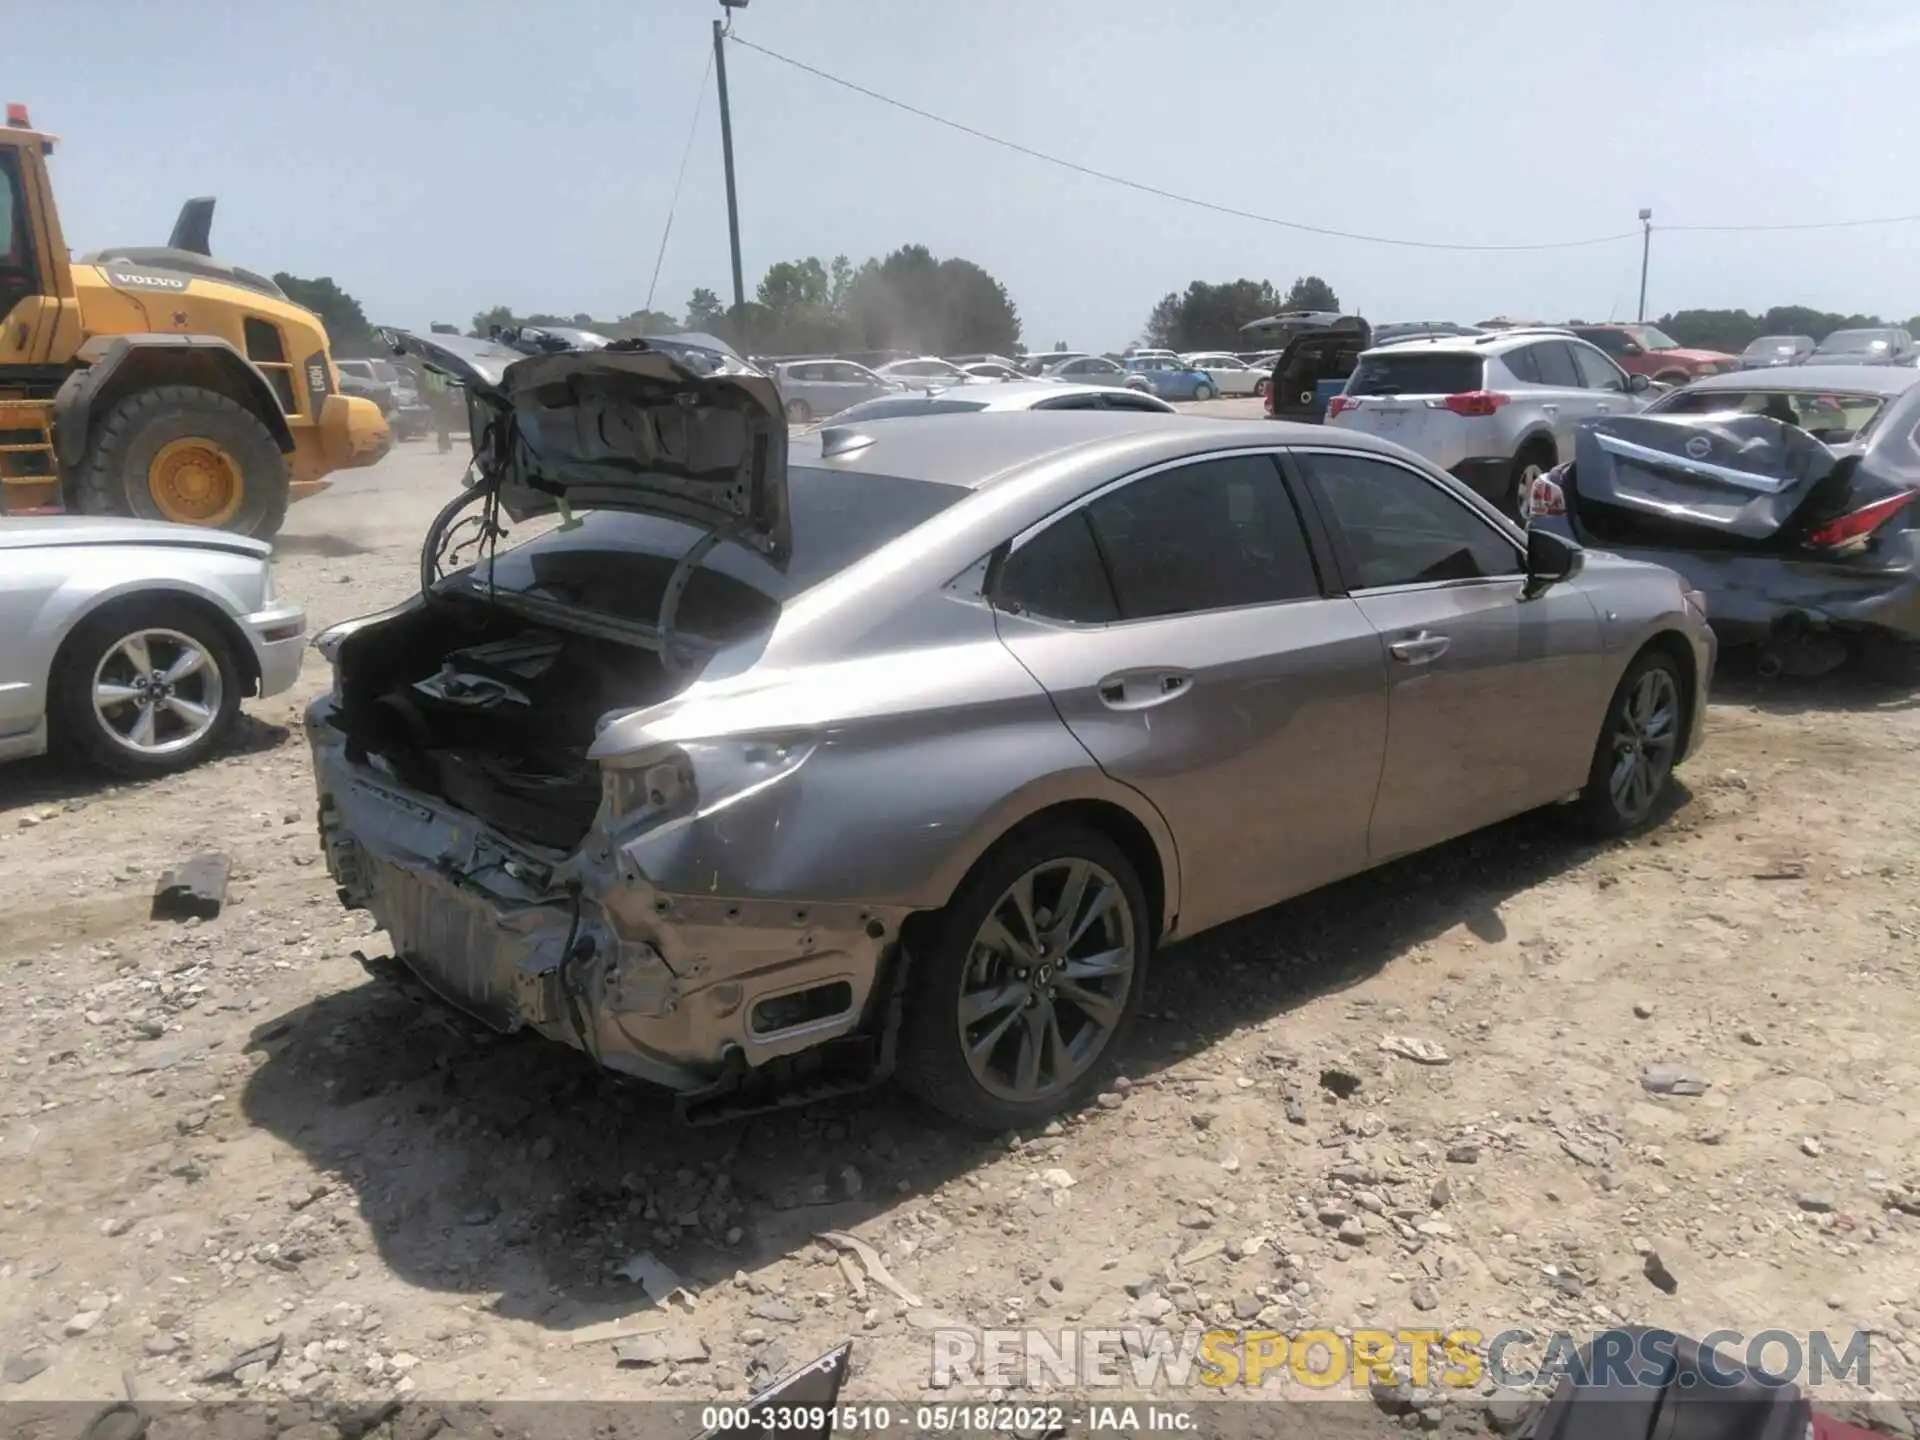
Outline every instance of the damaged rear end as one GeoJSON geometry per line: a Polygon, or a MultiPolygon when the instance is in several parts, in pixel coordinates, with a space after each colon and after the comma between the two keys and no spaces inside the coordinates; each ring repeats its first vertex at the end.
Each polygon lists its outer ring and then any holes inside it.
{"type": "Polygon", "coordinates": [[[1865,444],[1837,450],[1783,420],[1757,414],[1621,416],[1581,426],[1574,459],[1536,482],[1526,500],[1527,523],[1568,533],[1582,544],[1659,563],[1680,573],[1704,597],[1712,623],[1724,642],[1759,644],[1763,672],[1819,673],[1841,663],[1851,650],[1906,653],[1920,637],[1920,456],[1914,453],[1912,406],[1902,404],[1886,415],[1865,444]]]}
{"type": "Polygon", "coordinates": [[[746,670],[795,584],[786,480],[786,424],[773,384],[729,355],[644,345],[514,360],[492,371],[409,336],[422,359],[459,377],[474,399],[477,483],[443,512],[426,541],[422,592],[394,610],[337,627],[316,641],[334,665],[335,688],[309,712],[325,857],[344,904],[373,912],[405,967],[434,995],[505,1033],[529,1029],[578,1048],[605,1066],[695,1097],[805,1053],[808,1074],[780,1077],[805,1097],[809,1077],[835,1089],[833,1068],[872,1069],[871,989],[905,914],[857,903],[796,905],[777,890],[742,893],[731,870],[746,834],[762,825],[819,744],[817,735],[772,724],[718,739],[649,740],[645,717],[715,669],[746,670]],[[489,545],[503,511],[519,519],[558,511],[557,529],[497,555],[489,545]],[[459,534],[479,547],[475,563],[442,575],[459,534]]]}

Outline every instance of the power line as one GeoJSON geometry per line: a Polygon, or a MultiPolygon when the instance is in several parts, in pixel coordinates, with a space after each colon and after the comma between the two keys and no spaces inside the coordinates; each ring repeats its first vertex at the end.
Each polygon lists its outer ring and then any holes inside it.
{"type": "Polygon", "coordinates": [[[997,146],[1088,177],[1214,213],[1286,229],[1340,239],[1405,248],[1457,252],[1505,252],[1561,250],[1597,246],[1640,238],[1639,230],[1577,240],[1515,244],[1466,244],[1370,235],[1268,216],[1186,195],[1074,162],[988,133],[968,125],[938,115],[751,42],[735,33],[729,37],[733,43],[886,105],[997,146]]]}
{"type": "Polygon", "coordinates": [[[1766,224],[1653,226],[1654,231],[1703,233],[1714,232],[1724,233],[1733,232],[1746,233],[1765,232],[1810,231],[1857,228],[1920,222],[1920,214],[1837,221],[1766,224]]]}
{"type": "MultiPolygon", "coordinates": [[[[893,108],[1019,154],[1089,177],[1214,213],[1286,229],[1335,238],[1404,248],[1460,252],[1515,252],[1560,250],[1598,246],[1643,237],[1639,230],[1577,240],[1515,244],[1472,244],[1417,240],[1352,232],[1256,213],[1183,194],[1101,170],[1006,139],[931,112],[757,44],[729,30],[728,38],[735,44],[893,108]]],[[[1653,231],[1671,233],[1756,233],[1847,229],[1920,222],[1920,214],[1848,220],[1777,224],[1655,225],[1653,231]]]]}
{"type": "Polygon", "coordinates": [[[696,102],[666,219],[646,302],[645,309],[651,312],[658,280],[671,229],[703,107],[707,83],[712,71],[713,53],[709,52],[696,98],[696,102]]]}

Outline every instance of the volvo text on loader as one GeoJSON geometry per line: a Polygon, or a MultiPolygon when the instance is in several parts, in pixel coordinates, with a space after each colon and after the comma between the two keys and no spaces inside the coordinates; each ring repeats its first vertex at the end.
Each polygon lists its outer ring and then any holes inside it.
{"type": "Polygon", "coordinates": [[[373,402],[341,394],[320,318],[291,302],[272,280],[209,257],[212,200],[188,201],[166,247],[117,248],[70,261],[45,164],[54,138],[32,129],[24,106],[10,104],[0,136],[0,513],[71,512],[130,516],[212,526],[264,538],[278,531],[289,503],[326,488],[331,471],[377,462],[392,443],[385,422],[373,402]]]}

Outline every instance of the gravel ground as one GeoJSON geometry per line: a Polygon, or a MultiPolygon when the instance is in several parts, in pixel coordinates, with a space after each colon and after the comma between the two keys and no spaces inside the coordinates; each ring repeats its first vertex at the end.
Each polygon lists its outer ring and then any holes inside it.
{"type": "MultiPolygon", "coordinates": [[[[254,703],[234,750],[190,775],[108,789],[40,763],[0,773],[0,1053],[0,1399],[183,1398],[522,1400],[729,1397],[854,1336],[853,1397],[981,1396],[984,1383],[929,1391],[929,1329],[987,1327],[1524,1328],[1584,1332],[1622,1320],[1706,1331],[1872,1331],[1873,1392],[1913,1400],[1920,1361],[1920,1091],[1914,749],[1920,723],[1912,698],[1834,681],[1769,685],[1729,672],[1671,817],[1634,843],[1593,847],[1554,814],[1532,815],[1239,922],[1162,956],[1123,1082],[1098,1105],[1035,1134],[986,1140],[955,1131],[890,1092],[697,1132],[561,1047],[478,1036],[368,981],[351,952],[385,953],[365,916],[342,913],[317,855],[300,711],[325,680],[316,656],[295,695],[254,703]],[[157,872],[200,849],[233,857],[232,898],[216,921],[179,925],[146,916],[157,872]],[[684,1293],[650,1307],[653,1266],[669,1266],[684,1293]],[[1443,1064],[1393,1054],[1390,1035],[1437,1045],[1443,1064]],[[879,1268],[820,1233],[863,1239],[879,1268]]],[[[399,600],[414,583],[417,541],[459,468],[417,443],[294,511],[281,547],[281,582],[319,626],[399,600]]],[[[1485,1383],[1463,1404],[1382,1424],[1471,1429],[1488,1422],[1485,1383]]],[[[1276,1371],[1260,1394],[1306,1393],[1276,1371]]]]}

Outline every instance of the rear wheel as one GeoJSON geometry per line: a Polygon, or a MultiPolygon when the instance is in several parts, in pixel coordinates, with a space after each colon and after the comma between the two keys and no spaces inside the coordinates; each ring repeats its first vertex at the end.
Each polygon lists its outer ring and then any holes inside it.
{"type": "Polygon", "coordinates": [[[791,424],[805,424],[810,422],[812,418],[811,406],[804,400],[796,399],[786,403],[786,416],[791,424]]]}
{"type": "Polygon", "coordinates": [[[1214,391],[1211,385],[1204,383],[1196,385],[1194,393],[1194,400],[1200,402],[1208,401],[1214,398],[1214,391]]]}
{"type": "Polygon", "coordinates": [[[85,514],[126,516],[219,528],[264,539],[275,535],[283,523],[290,496],[290,470],[273,436],[255,414],[224,395],[195,386],[169,385],[139,391],[115,403],[101,424],[75,476],[77,508],[85,514]]]}
{"type": "Polygon", "coordinates": [[[1510,470],[1507,488],[1499,501],[1503,513],[1516,520],[1520,519],[1520,505],[1534,481],[1544,475],[1555,464],[1555,458],[1542,447],[1527,447],[1516,457],[1510,470]]]}
{"type": "Polygon", "coordinates": [[[49,711],[53,741],[92,766],[128,776],[152,776],[183,769],[200,761],[220,743],[233,721],[248,680],[228,639],[201,611],[172,597],[158,596],[116,605],[82,622],[61,647],[51,676],[49,711]]]}
{"type": "Polygon", "coordinates": [[[1642,654],[1624,674],[1608,709],[1579,802],[1589,827],[1602,836],[1615,837],[1633,833],[1646,824],[1653,815],[1670,781],[1685,719],[1682,698],[1684,691],[1678,665],[1670,656],[1656,651],[1642,654]]]}
{"type": "Polygon", "coordinates": [[[1027,1127],[1082,1102],[1094,1093],[1108,1075],[1140,1004],[1152,940],[1148,907],[1138,875],[1120,847],[1096,831],[1065,825],[1041,830],[988,856],[937,919],[931,942],[914,960],[900,1060],[902,1081],[937,1109],[964,1123],[991,1130],[1027,1127]]]}

